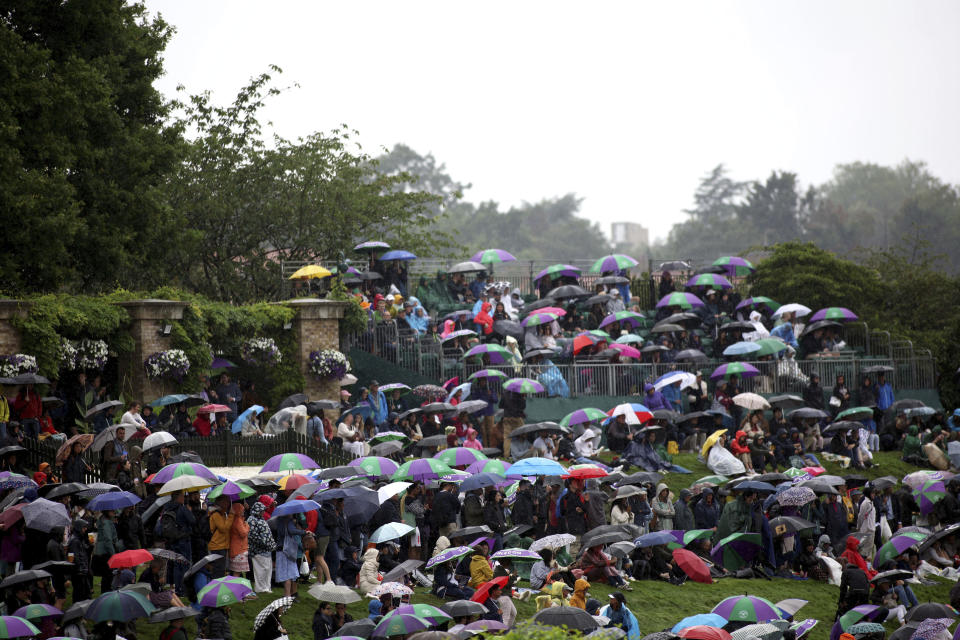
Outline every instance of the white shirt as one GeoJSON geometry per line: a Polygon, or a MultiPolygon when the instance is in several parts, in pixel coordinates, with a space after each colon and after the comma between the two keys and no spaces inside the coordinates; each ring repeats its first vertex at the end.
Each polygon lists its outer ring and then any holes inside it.
{"type": "Polygon", "coordinates": [[[554,451],[555,451],[555,447],[552,441],[545,440],[543,437],[537,437],[532,446],[532,447],[539,452],[540,457],[552,460],[555,460],[554,451]]]}
{"type": "Polygon", "coordinates": [[[124,413],[121,419],[121,423],[128,424],[133,424],[139,427],[145,427],[146,423],[144,419],[140,416],[139,412],[135,413],[128,411],[124,413]]]}

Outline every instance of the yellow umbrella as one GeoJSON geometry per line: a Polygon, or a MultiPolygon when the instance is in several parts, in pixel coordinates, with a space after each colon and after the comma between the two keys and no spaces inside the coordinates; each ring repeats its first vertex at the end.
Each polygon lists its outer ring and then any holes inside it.
{"type": "Polygon", "coordinates": [[[721,429],[716,431],[707,438],[701,450],[701,455],[706,459],[709,451],[718,441],[721,435],[727,435],[727,429],[721,429]]]}
{"type": "Polygon", "coordinates": [[[300,279],[323,278],[333,275],[331,271],[319,265],[308,265],[299,269],[288,278],[291,279],[300,279]]]}

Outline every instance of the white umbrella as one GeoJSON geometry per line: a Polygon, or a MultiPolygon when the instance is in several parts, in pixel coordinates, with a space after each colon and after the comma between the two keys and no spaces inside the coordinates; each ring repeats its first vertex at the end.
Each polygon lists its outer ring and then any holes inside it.
{"type": "Polygon", "coordinates": [[[536,552],[546,548],[554,549],[558,549],[566,546],[578,539],[572,534],[563,534],[555,534],[546,536],[535,541],[530,545],[529,550],[536,552]]]}
{"type": "Polygon", "coordinates": [[[143,451],[158,447],[175,445],[179,442],[169,432],[161,431],[160,432],[152,433],[144,439],[143,446],[143,451]]]}
{"type": "Polygon", "coordinates": [[[629,425],[639,425],[641,424],[636,415],[636,412],[630,403],[625,403],[616,406],[611,413],[611,417],[615,417],[619,415],[625,416],[625,422],[629,425]]]}
{"type": "Polygon", "coordinates": [[[382,487],[377,490],[379,501],[381,505],[392,497],[412,486],[412,482],[399,481],[401,482],[393,482],[382,487]]]}
{"type": "Polygon", "coordinates": [[[792,312],[797,317],[803,317],[810,314],[811,310],[810,308],[798,303],[788,303],[778,308],[772,315],[773,318],[779,318],[783,313],[792,312]]]}
{"type": "Polygon", "coordinates": [[[330,584],[316,584],[309,589],[308,593],[320,601],[325,602],[348,604],[360,601],[362,598],[356,591],[346,586],[330,584]]]}
{"type": "Polygon", "coordinates": [[[157,493],[161,496],[166,495],[180,491],[187,491],[198,490],[214,486],[215,482],[203,477],[188,475],[183,475],[175,478],[164,484],[157,493]]]}
{"type": "Polygon", "coordinates": [[[767,400],[758,394],[749,392],[744,392],[733,397],[733,402],[739,406],[752,410],[759,410],[770,409],[771,406],[767,400]]]}
{"type": "Polygon", "coordinates": [[[358,380],[355,375],[348,373],[339,381],[339,386],[348,386],[357,382],[358,380]]]}
{"type": "Polygon", "coordinates": [[[678,380],[681,381],[681,389],[696,386],[696,376],[691,373],[683,371],[679,371],[662,376],[659,380],[654,383],[654,388],[658,390],[676,383],[678,380]]]}

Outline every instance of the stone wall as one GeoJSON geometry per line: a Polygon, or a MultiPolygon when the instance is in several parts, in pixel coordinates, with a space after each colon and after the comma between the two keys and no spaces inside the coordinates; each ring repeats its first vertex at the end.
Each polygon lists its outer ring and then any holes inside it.
{"type": "Polygon", "coordinates": [[[121,355],[118,361],[118,370],[121,389],[130,399],[147,402],[173,392],[173,383],[163,380],[151,380],[146,377],[143,366],[144,360],[152,353],[168,350],[172,348],[170,335],[163,335],[164,328],[174,320],[182,319],[184,309],[188,303],[176,301],[148,299],[117,303],[129,313],[131,321],[128,330],[134,342],[134,349],[129,353],[121,355]]]}
{"type": "Polygon", "coordinates": [[[24,317],[29,311],[31,304],[27,302],[15,300],[0,300],[0,355],[10,355],[21,352],[21,339],[18,331],[12,326],[11,322],[16,316],[24,317]]]}
{"type": "Polygon", "coordinates": [[[303,391],[311,400],[339,400],[340,385],[335,381],[319,381],[307,371],[310,353],[315,350],[324,349],[339,349],[339,323],[347,307],[347,302],[307,298],[300,298],[281,303],[296,310],[297,314],[292,328],[299,347],[295,356],[304,375],[305,385],[303,391]]]}

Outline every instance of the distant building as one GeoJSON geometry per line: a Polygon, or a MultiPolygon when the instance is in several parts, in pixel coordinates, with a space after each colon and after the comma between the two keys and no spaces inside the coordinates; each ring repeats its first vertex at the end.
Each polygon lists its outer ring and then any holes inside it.
{"type": "Polygon", "coordinates": [[[649,230],[641,224],[630,222],[613,222],[611,226],[611,238],[615,251],[629,255],[639,261],[641,269],[646,267],[649,253],[649,230]]]}

